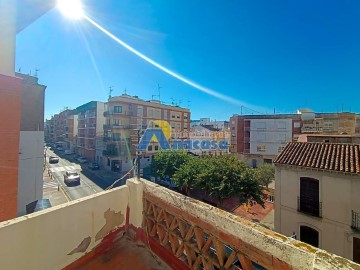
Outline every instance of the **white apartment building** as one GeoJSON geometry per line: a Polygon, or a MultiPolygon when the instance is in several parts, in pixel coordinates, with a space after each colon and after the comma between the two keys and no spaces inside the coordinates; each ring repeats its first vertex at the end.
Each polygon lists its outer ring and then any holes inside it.
{"type": "Polygon", "coordinates": [[[217,129],[223,130],[229,130],[229,121],[226,121],[212,120],[209,118],[201,118],[198,120],[192,120],[190,124],[191,128],[202,125],[203,126],[210,126],[217,129]]]}
{"type": "Polygon", "coordinates": [[[360,263],[360,198],[359,194],[360,186],[360,144],[291,142],[285,148],[274,162],[276,167],[275,182],[275,231],[288,236],[295,236],[299,240],[360,263]]]}

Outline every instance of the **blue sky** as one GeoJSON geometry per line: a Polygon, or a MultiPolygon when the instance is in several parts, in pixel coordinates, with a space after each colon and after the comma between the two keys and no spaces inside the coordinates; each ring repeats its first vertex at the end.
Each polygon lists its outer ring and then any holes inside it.
{"type": "MultiPolygon", "coordinates": [[[[311,108],[316,111],[335,112],[343,107],[344,111],[360,112],[360,34],[360,1],[323,1],[246,1],[234,0],[220,1],[210,0],[184,1],[106,0],[82,0],[87,15],[122,40],[142,53],[172,70],[201,85],[237,100],[244,105],[243,113],[272,113],[274,107],[277,113],[295,112],[299,108],[311,108]]],[[[136,56],[112,40],[86,21],[69,21],[55,9],[42,17],[17,36],[17,48],[16,69],[24,73],[34,72],[37,67],[40,84],[47,85],[45,107],[45,114],[47,118],[66,107],[74,108],[91,100],[107,101],[109,87],[114,86],[113,95],[121,95],[126,88],[128,94],[136,95],[147,100],[158,93],[158,83],[161,87],[161,100],[169,105],[173,101],[191,110],[193,119],[204,117],[226,120],[234,113],[240,114],[241,107],[208,95],[172,77],[136,56]]]]}

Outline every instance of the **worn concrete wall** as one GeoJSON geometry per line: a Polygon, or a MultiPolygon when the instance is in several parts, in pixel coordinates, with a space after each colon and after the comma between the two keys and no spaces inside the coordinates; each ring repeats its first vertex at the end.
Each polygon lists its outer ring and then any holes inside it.
{"type": "Polygon", "coordinates": [[[275,189],[275,230],[280,233],[289,236],[295,232],[299,239],[300,235],[300,226],[305,225],[316,229],[319,233],[319,242],[320,248],[352,260],[352,242],[354,236],[360,236],[351,229],[351,211],[353,210],[360,213],[360,198],[358,194],[360,187],[360,178],[356,176],[334,173],[321,172],[313,170],[307,170],[277,166],[276,172],[275,189]],[[313,217],[297,211],[297,198],[300,194],[300,177],[311,177],[319,180],[319,188],[320,202],[322,202],[322,217],[313,217]]]}
{"type": "Polygon", "coordinates": [[[43,191],[43,176],[44,154],[44,131],[20,131],[19,159],[18,191],[18,216],[26,214],[26,205],[36,200],[42,199],[43,191]]]}
{"type": "Polygon", "coordinates": [[[40,270],[57,269],[61,269],[80,258],[87,252],[91,250],[112,230],[121,226],[125,225],[126,215],[126,211],[129,200],[129,186],[125,186],[97,194],[29,215],[14,219],[6,222],[0,223],[0,237],[1,241],[0,250],[0,269],[35,269],[40,270]]]}

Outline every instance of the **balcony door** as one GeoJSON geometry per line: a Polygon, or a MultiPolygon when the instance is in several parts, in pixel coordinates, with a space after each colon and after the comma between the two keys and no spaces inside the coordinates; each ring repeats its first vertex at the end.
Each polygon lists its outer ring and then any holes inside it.
{"type": "Polygon", "coordinates": [[[311,245],[315,247],[319,247],[319,232],[316,230],[310,227],[306,226],[300,226],[300,241],[304,242],[311,245]]]}
{"type": "Polygon", "coordinates": [[[306,213],[311,214],[316,216],[320,216],[319,190],[319,181],[316,179],[304,177],[300,177],[300,211],[306,213]]]}
{"type": "Polygon", "coordinates": [[[355,237],[353,239],[353,261],[359,264],[360,264],[360,239],[355,237]]]}

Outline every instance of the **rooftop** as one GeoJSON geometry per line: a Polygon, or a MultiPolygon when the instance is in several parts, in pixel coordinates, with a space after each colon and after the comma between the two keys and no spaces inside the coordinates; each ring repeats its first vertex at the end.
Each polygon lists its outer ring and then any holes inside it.
{"type": "Polygon", "coordinates": [[[360,145],[356,144],[340,143],[331,143],[309,142],[289,142],[276,159],[274,161],[275,164],[284,165],[290,165],[304,168],[308,168],[322,170],[360,175],[360,145]]]}

